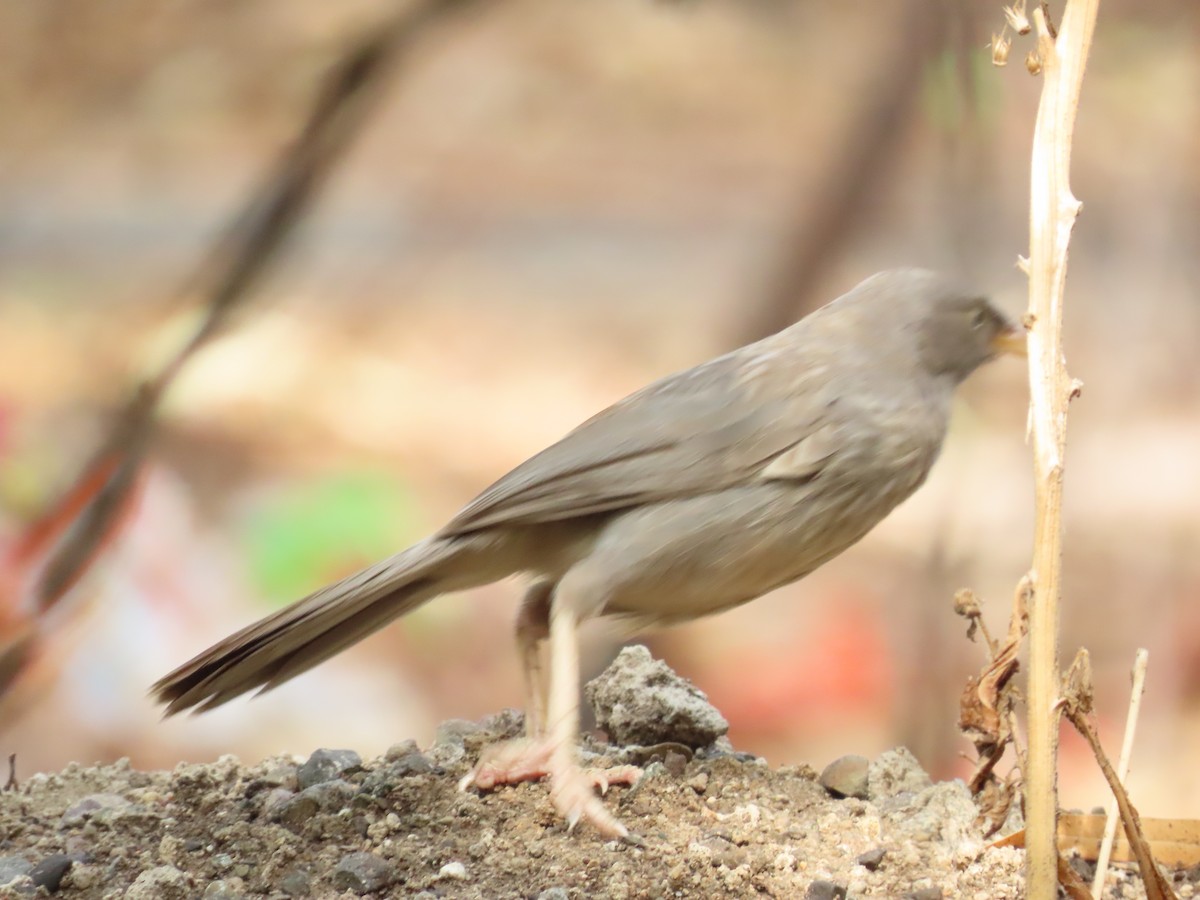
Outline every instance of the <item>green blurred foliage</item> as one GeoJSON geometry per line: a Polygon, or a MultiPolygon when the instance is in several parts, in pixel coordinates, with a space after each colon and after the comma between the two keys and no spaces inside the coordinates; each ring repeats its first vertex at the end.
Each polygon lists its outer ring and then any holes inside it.
{"type": "Polygon", "coordinates": [[[392,476],[376,471],[339,472],[324,478],[290,485],[274,494],[248,519],[243,542],[256,592],[274,604],[283,604],[401,549],[416,538],[420,519],[411,493],[392,476]]]}

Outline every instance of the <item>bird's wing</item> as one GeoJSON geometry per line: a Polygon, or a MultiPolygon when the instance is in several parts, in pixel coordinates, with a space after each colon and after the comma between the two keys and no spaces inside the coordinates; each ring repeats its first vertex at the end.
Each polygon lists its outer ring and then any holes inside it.
{"type": "Polygon", "coordinates": [[[767,368],[752,356],[753,346],[661,380],[606,409],[496,482],[460,511],[440,533],[446,537],[501,525],[553,522],[717,490],[760,477],[803,479],[813,477],[830,454],[828,434],[822,429],[826,391],[819,367],[799,360],[783,361],[775,358],[767,368]],[[803,449],[809,436],[814,437],[814,447],[803,449]]]}

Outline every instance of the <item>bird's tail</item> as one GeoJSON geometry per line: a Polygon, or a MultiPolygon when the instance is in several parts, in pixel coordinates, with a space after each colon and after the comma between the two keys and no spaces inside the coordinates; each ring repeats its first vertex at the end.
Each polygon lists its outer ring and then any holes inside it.
{"type": "Polygon", "coordinates": [[[253,689],[268,690],[313,667],[441,593],[490,582],[511,573],[479,559],[471,538],[440,538],[434,537],[316,592],[222,640],[153,684],[150,694],[166,707],[167,716],[191,708],[204,712],[253,689]]]}

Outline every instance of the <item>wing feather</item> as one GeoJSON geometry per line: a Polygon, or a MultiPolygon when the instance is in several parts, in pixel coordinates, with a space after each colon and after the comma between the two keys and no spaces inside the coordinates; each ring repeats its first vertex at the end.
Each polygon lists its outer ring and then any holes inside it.
{"type": "MultiPolygon", "coordinates": [[[[780,360],[772,360],[771,377],[776,389],[767,390],[758,380],[756,357],[775,352],[773,345],[762,341],[695,368],[665,378],[607,408],[500,479],[460,511],[439,534],[447,537],[502,525],[553,522],[722,489],[760,477],[762,470],[821,426],[825,406],[819,373],[800,354],[781,383],[793,389],[780,391],[780,360]]],[[[806,469],[806,476],[815,471],[815,462],[806,469]]]]}

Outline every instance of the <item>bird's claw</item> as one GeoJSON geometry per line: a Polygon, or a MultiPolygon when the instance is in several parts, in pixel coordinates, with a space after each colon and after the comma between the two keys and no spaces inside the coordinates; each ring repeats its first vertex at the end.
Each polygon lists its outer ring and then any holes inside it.
{"type": "Polygon", "coordinates": [[[459,791],[474,787],[489,790],[503,784],[511,784],[549,776],[551,783],[551,799],[557,812],[567,821],[568,831],[573,831],[580,821],[590,824],[607,837],[628,840],[631,834],[604,806],[594,791],[599,789],[602,795],[614,784],[635,785],[643,772],[636,766],[624,765],[606,769],[593,768],[581,769],[572,757],[555,753],[553,742],[526,738],[493,745],[485,750],[477,764],[458,784],[459,791]]]}

